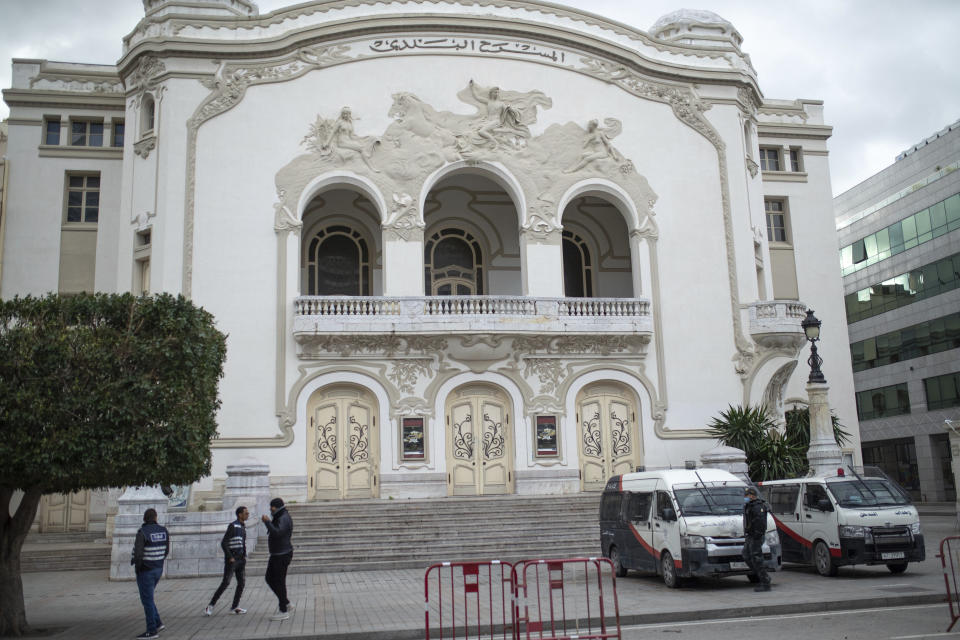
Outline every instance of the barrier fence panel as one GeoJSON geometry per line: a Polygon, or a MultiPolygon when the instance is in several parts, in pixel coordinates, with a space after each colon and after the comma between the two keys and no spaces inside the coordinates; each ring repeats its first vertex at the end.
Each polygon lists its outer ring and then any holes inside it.
{"type": "Polygon", "coordinates": [[[517,639],[538,640],[596,639],[621,638],[619,613],[613,564],[606,558],[573,558],[566,559],[530,560],[515,564],[513,571],[517,598],[514,614],[517,639]]]}
{"type": "Polygon", "coordinates": [[[945,583],[946,594],[951,620],[950,624],[946,631],[950,632],[960,617],[960,586],[958,586],[958,571],[960,571],[960,537],[952,536],[943,539],[940,544],[940,551],[937,557],[941,558],[945,583]]]}
{"type": "Polygon", "coordinates": [[[425,627],[426,639],[467,638],[514,639],[513,609],[514,593],[512,564],[495,560],[472,562],[447,562],[433,565],[427,568],[424,579],[425,611],[425,627]]]}

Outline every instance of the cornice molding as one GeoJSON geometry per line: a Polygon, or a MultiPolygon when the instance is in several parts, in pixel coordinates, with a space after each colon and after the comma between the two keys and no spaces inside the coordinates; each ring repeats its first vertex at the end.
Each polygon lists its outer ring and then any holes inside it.
{"type": "Polygon", "coordinates": [[[814,125],[798,124],[794,125],[778,123],[775,124],[762,122],[757,125],[758,137],[764,136],[786,138],[802,138],[820,140],[828,140],[832,135],[833,127],[826,125],[814,125]]]}
{"type": "MultiPolygon", "coordinates": [[[[382,35],[399,38],[431,37],[435,34],[474,34],[478,37],[513,37],[528,41],[537,41],[587,54],[628,61],[658,78],[703,83],[720,83],[739,82],[752,86],[752,92],[759,101],[760,92],[752,69],[732,64],[723,67],[697,66],[693,59],[670,62],[649,57],[636,49],[561,25],[530,21],[509,20],[503,17],[462,15],[410,14],[388,16],[372,14],[339,21],[325,22],[291,31],[274,38],[250,41],[199,39],[189,39],[162,33],[138,42],[118,64],[121,75],[126,75],[141,55],[197,57],[205,56],[228,61],[251,60],[262,61],[267,58],[287,55],[302,48],[344,43],[351,40],[382,35]]],[[[728,50],[717,50],[701,57],[728,59],[736,54],[728,50]]],[[[704,54],[702,49],[694,47],[680,49],[677,53],[684,58],[694,58],[697,52],[704,54]]],[[[674,49],[665,45],[665,51],[674,49]]]]}
{"type": "Polygon", "coordinates": [[[40,145],[38,153],[39,157],[80,158],[86,158],[100,160],[122,160],[124,150],[120,147],[92,147],[70,146],[48,145],[40,145]]]}
{"type": "Polygon", "coordinates": [[[107,94],[75,93],[64,91],[43,90],[3,89],[3,98],[9,107],[58,107],[74,109],[79,108],[84,108],[117,111],[122,111],[126,108],[124,95],[120,94],[107,94]]]}
{"type": "Polygon", "coordinates": [[[804,183],[808,181],[808,174],[804,172],[767,171],[761,171],[763,182],[797,182],[804,183]]]}

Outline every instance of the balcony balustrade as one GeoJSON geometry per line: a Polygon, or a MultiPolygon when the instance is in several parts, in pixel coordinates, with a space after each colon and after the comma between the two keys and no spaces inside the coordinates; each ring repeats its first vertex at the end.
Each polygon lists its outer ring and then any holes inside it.
{"type": "Polygon", "coordinates": [[[482,333],[538,334],[607,334],[652,335],[653,325],[649,300],[644,298],[551,298],[511,296],[346,297],[342,296],[305,296],[296,298],[293,333],[298,340],[308,339],[312,336],[336,334],[459,334],[482,333]]]}
{"type": "Polygon", "coordinates": [[[754,340],[763,346],[773,348],[789,348],[801,346],[805,339],[803,330],[800,324],[806,314],[806,304],[793,300],[775,300],[769,301],[756,302],[748,306],[750,332],[754,340]]]}

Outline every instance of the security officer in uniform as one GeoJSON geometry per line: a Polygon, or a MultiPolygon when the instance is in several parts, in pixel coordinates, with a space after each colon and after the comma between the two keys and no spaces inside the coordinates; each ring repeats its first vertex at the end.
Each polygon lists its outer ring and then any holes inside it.
{"type": "Polygon", "coordinates": [[[168,556],[170,547],[169,535],[167,529],[157,523],[157,511],[150,507],[144,513],[143,519],[144,523],[137,532],[131,562],[135,566],[136,577],[140,598],[144,608],[147,629],[145,633],[137,636],[138,640],[151,640],[159,637],[158,632],[164,630],[165,626],[162,622],[154,601],[154,592],[163,572],[165,558],[168,556]]]}
{"type": "Polygon", "coordinates": [[[749,486],[745,489],[745,500],[743,518],[743,523],[745,542],[743,549],[743,557],[751,571],[758,579],[754,591],[758,592],[771,591],[771,581],[765,565],[762,548],[767,527],[767,518],[768,510],[766,505],[759,497],[755,487],[749,486]]]}
{"type": "Polygon", "coordinates": [[[238,607],[245,583],[246,537],[245,522],[249,516],[248,508],[240,505],[235,511],[237,519],[228,525],[221,542],[221,547],[224,552],[224,569],[222,581],[204,611],[204,616],[211,616],[218,600],[229,585],[232,575],[236,576],[237,586],[235,592],[231,609],[234,614],[246,614],[246,609],[238,607]]]}

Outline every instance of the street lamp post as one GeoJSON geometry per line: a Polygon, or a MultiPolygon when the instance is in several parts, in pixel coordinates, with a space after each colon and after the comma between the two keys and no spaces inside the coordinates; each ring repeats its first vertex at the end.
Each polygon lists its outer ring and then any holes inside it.
{"type": "Polygon", "coordinates": [[[801,323],[806,339],[811,343],[810,356],[807,361],[810,369],[807,385],[808,401],[811,434],[807,456],[811,469],[817,474],[833,474],[842,464],[842,452],[834,437],[832,419],[829,406],[828,393],[829,388],[820,367],[823,362],[817,351],[816,343],[820,340],[821,321],[815,317],[813,310],[807,310],[805,318],[801,323]]]}

